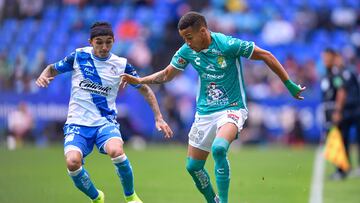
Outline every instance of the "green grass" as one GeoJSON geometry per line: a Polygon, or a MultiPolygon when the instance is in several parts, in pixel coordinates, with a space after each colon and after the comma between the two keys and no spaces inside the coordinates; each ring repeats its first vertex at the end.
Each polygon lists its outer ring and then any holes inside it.
{"type": "MultiPolygon", "coordinates": [[[[360,194],[359,190],[360,186],[360,177],[350,177],[345,180],[341,181],[332,181],[327,178],[333,173],[335,169],[333,165],[328,162],[327,161],[326,168],[324,187],[324,203],[336,203],[340,202],[353,203],[359,203],[360,201],[360,194]]],[[[352,152],[352,163],[354,163],[355,167],[360,167],[358,166],[356,150],[354,149],[352,152]]]]}
{"type": "MultiPolygon", "coordinates": [[[[300,150],[295,150],[288,148],[274,147],[276,148],[250,148],[232,149],[229,155],[232,179],[229,199],[231,203],[303,203],[308,202],[314,153],[314,149],[308,148],[300,150]]],[[[11,152],[0,147],[0,203],[57,203],[64,202],[89,203],[88,199],[74,187],[72,182],[67,175],[63,155],[63,147],[58,146],[50,148],[40,149],[29,147],[11,152]]],[[[145,203],[196,203],[205,202],[197,191],[185,169],[185,161],[186,153],[185,146],[166,145],[152,146],[143,151],[136,151],[129,148],[125,149],[134,169],[136,190],[145,203]]],[[[94,150],[92,154],[87,158],[85,167],[89,172],[96,186],[105,192],[107,203],[123,202],[121,187],[110,159],[94,150]]],[[[207,167],[214,183],[213,169],[213,161],[209,159],[207,167]]]]}

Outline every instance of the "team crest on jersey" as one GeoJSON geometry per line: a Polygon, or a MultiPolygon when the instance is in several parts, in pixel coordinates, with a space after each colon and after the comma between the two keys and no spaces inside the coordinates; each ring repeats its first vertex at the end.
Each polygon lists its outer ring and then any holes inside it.
{"type": "Polygon", "coordinates": [[[114,75],[119,75],[118,69],[114,66],[112,66],[111,69],[111,73],[114,75]]]}
{"type": "Polygon", "coordinates": [[[224,69],[224,67],[225,69],[227,65],[226,62],[225,58],[223,56],[219,56],[217,59],[217,63],[219,64],[220,68],[224,69]]]}
{"type": "Polygon", "coordinates": [[[177,61],[177,63],[181,65],[185,65],[186,63],[186,61],[181,57],[179,57],[177,61]]]}

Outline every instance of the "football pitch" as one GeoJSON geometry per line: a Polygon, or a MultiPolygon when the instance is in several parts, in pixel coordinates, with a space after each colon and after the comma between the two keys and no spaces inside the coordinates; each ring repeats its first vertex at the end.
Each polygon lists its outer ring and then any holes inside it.
{"type": "MultiPolygon", "coordinates": [[[[315,152],[315,148],[309,147],[301,149],[293,149],[286,147],[245,147],[238,149],[233,147],[229,154],[231,166],[231,185],[229,203],[309,203],[309,198],[315,152]]],[[[0,203],[90,203],[88,199],[74,187],[72,182],[67,175],[63,155],[63,150],[61,146],[55,146],[40,149],[29,147],[14,151],[10,151],[0,148],[0,203]]],[[[132,164],[135,175],[135,189],[145,203],[200,203],[205,202],[195,188],[185,168],[186,148],[182,145],[157,145],[148,147],[141,151],[125,148],[127,154],[132,164]]],[[[104,155],[100,155],[95,148],[93,152],[86,160],[85,167],[89,172],[93,181],[97,187],[105,192],[107,203],[124,203],[120,183],[110,159],[104,155]]],[[[360,179],[353,179],[345,181],[335,182],[324,181],[324,203],[340,202],[355,203],[360,203],[360,179]]],[[[206,166],[214,184],[213,162],[210,158],[206,166]]],[[[332,168],[328,163],[326,169],[326,175],[331,172],[332,168]]]]}

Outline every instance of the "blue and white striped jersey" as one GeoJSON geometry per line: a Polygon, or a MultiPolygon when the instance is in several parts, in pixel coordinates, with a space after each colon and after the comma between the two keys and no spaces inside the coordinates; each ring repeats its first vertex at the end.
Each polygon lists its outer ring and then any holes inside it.
{"type": "MultiPolygon", "coordinates": [[[[134,67],[127,63],[127,59],[125,58],[119,57],[111,53],[108,58],[99,58],[93,55],[93,47],[85,47],[78,49],[62,60],[54,64],[56,70],[61,73],[72,71],[72,86],[67,119],[66,124],[76,124],[86,126],[99,126],[104,124],[107,122],[115,122],[117,111],[115,101],[118,92],[120,81],[120,74],[126,73],[138,77],[138,75],[134,67]]],[[[133,87],[139,88],[140,84],[133,87]]]]}

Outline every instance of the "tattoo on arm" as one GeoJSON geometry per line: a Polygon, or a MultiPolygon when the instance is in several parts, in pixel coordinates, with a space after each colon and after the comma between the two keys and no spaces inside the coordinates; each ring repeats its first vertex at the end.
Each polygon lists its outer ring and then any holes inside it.
{"type": "Polygon", "coordinates": [[[168,81],[168,79],[167,74],[165,70],[161,70],[163,71],[160,71],[144,78],[145,84],[161,84],[168,81]]]}

